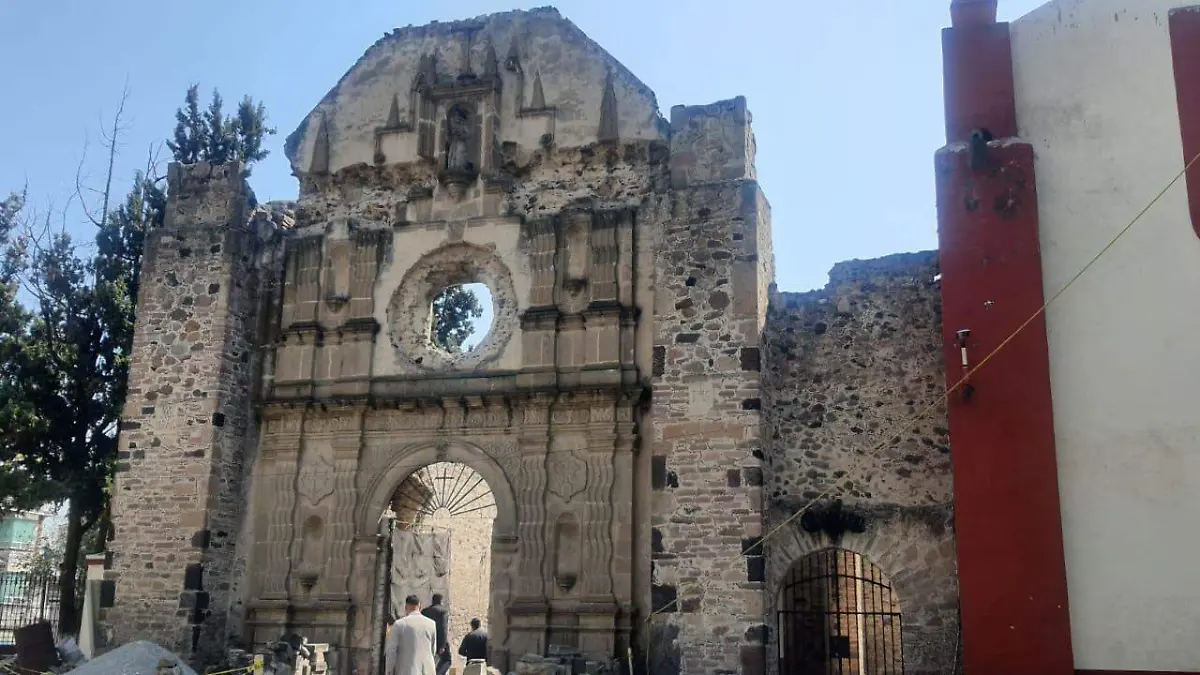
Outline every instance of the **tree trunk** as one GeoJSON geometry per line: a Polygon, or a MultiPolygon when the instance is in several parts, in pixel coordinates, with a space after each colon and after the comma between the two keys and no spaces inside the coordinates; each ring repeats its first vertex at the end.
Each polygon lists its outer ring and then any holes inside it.
{"type": "Polygon", "coordinates": [[[67,529],[65,540],[63,560],[61,565],[58,584],[60,601],[58,634],[61,636],[78,634],[78,614],[76,596],[76,588],[79,558],[84,534],[82,519],[82,510],[78,497],[71,497],[68,502],[67,529]]]}

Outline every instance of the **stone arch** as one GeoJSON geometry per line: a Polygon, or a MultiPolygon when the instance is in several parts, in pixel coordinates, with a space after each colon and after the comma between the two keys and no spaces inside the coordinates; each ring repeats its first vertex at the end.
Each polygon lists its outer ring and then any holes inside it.
{"type": "Polygon", "coordinates": [[[503,468],[480,447],[464,441],[452,441],[447,443],[424,442],[411,445],[398,452],[387,467],[373,478],[366,491],[367,498],[360,503],[356,517],[359,536],[371,536],[378,530],[379,515],[386,509],[399,485],[416,470],[437,462],[455,462],[464,464],[479,473],[485,480],[492,491],[497,511],[494,526],[494,538],[515,538],[517,533],[517,504],[514,492],[503,468]]]}
{"type": "MultiPolygon", "coordinates": [[[[361,544],[356,550],[356,569],[375,569],[380,575],[382,560],[376,542],[381,526],[380,516],[390,504],[396,490],[409,476],[422,467],[439,462],[461,463],[476,471],[489,484],[496,509],[492,537],[489,627],[489,649],[501,664],[507,663],[507,606],[513,585],[512,578],[515,568],[518,514],[516,497],[510,480],[501,465],[478,446],[462,440],[423,441],[403,446],[393,454],[391,461],[374,475],[360,492],[362,496],[355,512],[357,539],[361,544]]],[[[353,642],[361,655],[360,672],[376,672],[380,636],[374,628],[384,623],[382,603],[378,593],[383,578],[377,577],[376,584],[365,583],[355,587],[355,604],[363,609],[364,622],[355,624],[353,642]]]]}
{"type": "Polygon", "coordinates": [[[851,675],[902,675],[904,671],[901,599],[886,574],[866,556],[837,546],[827,546],[809,553],[792,563],[787,574],[775,589],[778,643],[784,647],[777,650],[780,672],[806,674],[836,672],[851,675]]]}
{"type": "MultiPolygon", "coordinates": [[[[859,554],[880,568],[903,603],[903,643],[905,671],[909,675],[952,672],[959,636],[955,540],[948,516],[941,513],[914,508],[872,515],[863,533],[845,532],[836,543],[835,547],[859,554]]],[[[796,519],[765,541],[768,592],[766,596],[769,623],[768,673],[777,674],[779,589],[793,564],[808,555],[834,545],[825,533],[811,533],[804,530],[796,519]]],[[[782,523],[791,513],[777,508],[770,511],[768,522],[782,523]]]]}

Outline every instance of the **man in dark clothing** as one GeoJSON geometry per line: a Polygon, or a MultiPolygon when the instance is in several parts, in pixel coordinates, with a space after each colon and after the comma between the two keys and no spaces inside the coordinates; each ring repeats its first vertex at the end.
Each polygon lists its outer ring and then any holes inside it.
{"type": "Polygon", "coordinates": [[[436,628],[437,651],[438,661],[436,669],[437,675],[445,675],[451,665],[450,645],[447,634],[448,610],[443,604],[443,596],[439,593],[433,593],[431,605],[422,610],[423,615],[434,621],[436,628]]]}
{"type": "Polygon", "coordinates": [[[473,618],[470,623],[472,631],[463,638],[458,651],[459,655],[462,656],[469,662],[473,660],[485,660],[487,657],[487,651],[488,635],[487,631],[481,628],[481,621],[477,618],[473,618]]]}

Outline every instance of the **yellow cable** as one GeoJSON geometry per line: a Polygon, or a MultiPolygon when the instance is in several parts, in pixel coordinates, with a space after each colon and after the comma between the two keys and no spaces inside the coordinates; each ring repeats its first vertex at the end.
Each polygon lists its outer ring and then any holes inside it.
{"type": "Polygon", "coordinates": [[[229,670],[206,673],[203,675],[230,675],[234,673],[238,673],[251,672],[254,668],[253,664],[252,666],[241,667],[229,670]]]}

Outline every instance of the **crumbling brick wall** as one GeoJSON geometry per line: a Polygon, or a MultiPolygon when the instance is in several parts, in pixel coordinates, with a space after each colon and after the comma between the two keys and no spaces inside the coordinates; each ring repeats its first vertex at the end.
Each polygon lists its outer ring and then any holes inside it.
{"type": "Polygon", "coordinates": [[[257,333],[258,275],[254,272],[260,236],[249,226],[247,206],[254,200],[237,163],[218,166],[201,163],[189,166],[171,165],[166,224],[147,237],[127,400],[122,422],[113,503],[113,559],[105,579],[113,585],[114,605],[102,611],[102,642],[117,645],[136,639],[150,639],[199,663],[223,650],[234,574],[234,551],[243,510],[244,451],[255,432],[250,398],[257,333]]]}
{"type": "MultiPolygon", "coordinates": [[[[766,455],[764,470],[768,531],[782,524],[803,508],[810,512],[787,523],[766,544],[769,615],[778,610],[780,585],[789,570],[806,555],[832,546],[854,551],[880,567],[897,593],[903,618],[905,673],[951,673],[957,651],[957,589],[953,527],[950,446],[945,405],[939,401],[945,382],[940,348],[941,322],[935,251],[841,263],[833,268],[827,288],[809,293],[779,293],[772,297],[763,343],[763,400],[766,455]],[[843,502],[840,516],[834,504],[843,502]]],[[[771,666],[779,643],[772,635],[771,666]]]]}

